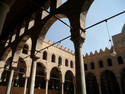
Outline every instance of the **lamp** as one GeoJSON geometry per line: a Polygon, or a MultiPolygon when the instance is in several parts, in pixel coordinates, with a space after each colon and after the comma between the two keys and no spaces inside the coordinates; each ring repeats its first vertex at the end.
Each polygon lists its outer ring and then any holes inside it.
{"type": "Polygon", "coordinates": [[[110,55],[112,56],[116,56],[117,54],[113,45],[113,43],[109,30],[107,22],[107,20],[104,22],[106,22],[106,26],[108,34],[109,40],[109,41],[111,44],[110,55]]]}

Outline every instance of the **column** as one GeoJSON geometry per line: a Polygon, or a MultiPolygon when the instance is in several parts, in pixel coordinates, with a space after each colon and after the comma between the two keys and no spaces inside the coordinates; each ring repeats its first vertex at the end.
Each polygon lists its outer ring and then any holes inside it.
{"type": "Polygon", "coordinates": [[[38,59],[34,56],[32,59],[31,72],[30,77],[28,90],[28,94],[34,94],[35,81],[36,71],[37,62],[34,62],[38,59]]]}
{"type": "Polygon", "coordinates": [[[48,94],[48,85],[49,81],[50,80],[46,79],[46,85],[45,94],[48,94]]]}
{"type": "Polygon", "coordinates": [[[27,86],[28,78],[26,76],[25,80],[24,89],[24,94],[26,94],[27,86]]]}
{"type": "Polygon", "coordinates": [[[98,84],[99,92],[99,94],[103,94],[101,92],[101,86],[102,85],[98,84]]]}
{"type": "Polygon", "coordinates": [[[64,94],[64,83],[62,81],[61,93],[62,94],[64,94]]]}
{"type": "Polygon", "coordinates": [[[6,92],[6,94],[10,94],[11,90],[12,84],[14,73],[14,69],[11,70],[11,71],[9,80],[6,92]]]}
{"type": "Polygon", "coordinates": [[[5,18],[6,20],[7,13],[8,13],[11,6],[14,2],[16,0],[1,0],[0,3],[0,34],[1,36],[3,26],[4,24],[5,18]]]}
{"type": "Polygon", "coordinates": [[[75,38],[73,42],[74,42],[75,52],[75,67],[76,65],[75,70],[76,74],[75,83],[76,87],[75,85],[76,91],[75,89],[75,94],[86,94],[86,90],[85,77],[84,65],[82,51],[82,46],[84,39],[83,40],[80,36],[77,38],[75,38]]]}

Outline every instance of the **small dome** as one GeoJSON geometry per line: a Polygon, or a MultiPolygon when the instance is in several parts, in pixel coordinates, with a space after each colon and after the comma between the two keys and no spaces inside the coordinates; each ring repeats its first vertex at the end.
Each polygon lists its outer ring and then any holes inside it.
{"type": "Polygon", "coordinates": [[[122,28],[122,32],[125,32],[125,23],[122,28]]]}

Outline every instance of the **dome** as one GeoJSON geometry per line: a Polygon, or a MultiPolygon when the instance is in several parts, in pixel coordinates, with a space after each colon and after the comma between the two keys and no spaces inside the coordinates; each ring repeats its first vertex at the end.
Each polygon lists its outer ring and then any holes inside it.
{"type": "Polygon", "coordinates": [[[125,32],[125,25],[124,23],[122,30],[122,32],[125,32]]]}

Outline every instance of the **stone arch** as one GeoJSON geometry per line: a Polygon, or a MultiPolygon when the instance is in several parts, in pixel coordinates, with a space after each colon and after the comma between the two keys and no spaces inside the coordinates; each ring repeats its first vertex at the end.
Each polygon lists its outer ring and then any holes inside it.
{"type": "Polygon", "coordinates": [[[51,62],[55,63],[56,61],[56,57],[54,53],[53,55],[52,53],[51,62]]]}
{"type": "Polygon", "coordinates": [[[90,72],[89,71],[86,75],[86,84],[87,94],[99,94],[99,89],[97,81],[95,74],[94,74],[90,72]]]}
{"type": "Polygon", "coordinates": [[[64,94],[74,94],[74,76],[72,71],[68,70],[67,72],[66,70],[65,76],[64,89],[64,94]]]}
{"type": "Polygon", "coordinates": [[[122,92],[124,94],[125,94],[125,68],[123,68],[120,73],[121,84],[122,92]]]}
{"type": "Polygon", "coordinates": [[[70,62],[70,67],[73,68],[74,68],[74,65],[72,59],[70,62]]]}
{"type": "Polygon", "coordinates": [[[40,88],[45,89],[46,81],[46,67],[44,66],[45,65],[40,62],[37,62],[37,67],[36,74],[35,87],[35,88],[39,88],[40,90],[40,88]]]}
{"type": "Polygon", "coordinates": [[[123,58],[120,56],[117,57],[118,64],[123,64],[124,62],[123,63],[123,58]]]}
{"type": "Polygon", "coordinates": [[[122,94],[120,92],[120,88],[114,73],[113,72],[109,70],[106,70],[102,72],[101,75],[100,80],[101,78],[101,88],[102,94],[122,94]]]}
{"type": "Polygon", "coordinates": [[[49,15],[45,18],[42,20],[46,22],[47,23],[43,24],[43,26],[41,32],[43,39],[45,37],[49,29],[54,23],[55,21],[56,23],[57,19],[56,17],[60,18],[59,19],[63,18],[67,18],[65,14],[59,13],[55,13],[55,16],[57,17],[52,16],[54,15],[49,15]]]}
{"type": "Polygon", "coordinates": [[[58,66],[62,65],[62,57],[60,55],[58,58],[58,66]]]}
{"type": "Polygon", "coordinates": [[[14,86],[24,87],[25,79],[27,68],[26,63],[23,58],[19,58],[18,61],[17,67],[16,71],[18,71],[14,74],[16,75],[14,79],[14,86]]]}
{"type": "Polygon", "coordinates": [[[69,62],[68,59],[65,59],[65,66],[68,67],[69,66],[69,62]]]}
{"type": "Polygon", "coordinates": [[[108,66],[112,66],[112,59],[108,58],[107,60],[107,64],[108,66]]]}
{"type": "Polygon", "coordinates": [[[47,60],[47,55],[48,55],[47,51],[44,51],[43,54],[42,58],[43,60],[47,60]]]}
{"type": "MultiPolygon", "coordinates": [[[[60,70],[56,67],[52,68],[50,72],[50,78],[49,83],[48,87],[49,85],[49,90],[54,91],[55,91],[55,94],[60,94],[61,92],[61,86],[62,78],[62,74],[60,70]]],[[[50,94],[51,94],[51,92],[47,93],[50,94]]]]}

